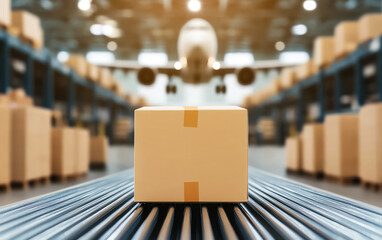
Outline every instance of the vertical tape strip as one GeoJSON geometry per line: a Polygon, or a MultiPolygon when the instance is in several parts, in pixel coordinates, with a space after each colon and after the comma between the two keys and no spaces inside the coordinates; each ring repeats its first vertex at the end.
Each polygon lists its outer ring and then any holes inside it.
{"type": "Polygon", "coordinates": [[[199,202],[199,182],[184,182],[184,202],[199,202]]]}
{"type": "Polygon", "coordinates": [[[184,127],[188,127],[197,128],[198,126],[198,107],[184,107],[184,127]]]}

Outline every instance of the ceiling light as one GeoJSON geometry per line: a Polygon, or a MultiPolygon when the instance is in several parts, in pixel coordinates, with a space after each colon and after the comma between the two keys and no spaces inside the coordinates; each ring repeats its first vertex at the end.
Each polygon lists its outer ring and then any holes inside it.
{"type": "Polygon", "coordinates": [[[114,53],[106,51],[89,51],[88,53],[87,51],[86,57],[87,61],[94,64],[110,64],[114,62],[115,61],[115,57],[114,53]]]}
{"type": "Polygon", "coordinates": [[[197,12],[201,10],[201,2],[198,0],[189,0],[188,5],[189,10],[193,12],[197,12]]]}
{"type": "Polygon", "coordinates": [[[64,62],[68,61],[69,57],[69,53],[65,51],[60,51],[57,55],[57,57],[58,61],[63,62],[64,62]]]}
{"type": "Polygon", "coordinates": [[[305,0],[303,3],[303,8],[307,11],[312,11],[316,9],[317,5],[317,4],[315,0],[305,0]]]}
{"type": "Polygon", "coordinates": [[[291,30],[294,35],[305,35],[307,33],[307,29],[308,30],[306,25],[302,24],[296,24],[298,25],[294,25],[291,30]]]}
{"type": "Polygon", "coordinates": [[[215,61],[212,65],[212,68],[215,70],[219,70],[221,68],[221,64],[219,62],[215,61]]]}
{"type": "Polygon", "coordinates": [[[286,64],[301,64],[306,63],[309,59],[309,55],[307,52],[303,51],[286,51],[279,54],[279,61],[286,64]]]}
{"type": "Polygon", "coordinates": [[[283,41],[279,41],[275,43],[275,49],[278,51],[283,51],[285,48],[285,43],[283,41]]]}
{"type": "Polygon", "coordinates": [[[118,46],[116,42],[112,41],[110,41],[109,43],[108,41],[107,48],[108,50],[113,51],[117,50],[118,46]]]}
{"type": "Polygon", "coordinates": [[[114,27],[113,27],[109,25],[103,25],[102,28],[102,34],[106,36],[112,35],[114,31],[114,27]]]}
{"type": "Polygon", "coordinates": [[[255,61],[255,59],[252,53],[250,52],[229,52],[225,54],[224,59],[224,65],[231,66],[240,67],[252,65],[255,61]]]}
{"type": "Polygon", "coordinates": [[[90,10],[91,6],[91,0],[79,0],[77,5],[80,10],[82,11],[86,11],[90,10]]]}
{"type": "Polygon", "coordinates": [[[182,65],[181,62],[177,61],[174,63],[174,68],[177,70],[181,70],[182,69],[182,65]]]}
{"type": "Polygon", "coordinates": [[[92,26],[91,24],[90,31],[93,35],[99,36],[97,35],[102,35],[103,31],[103,26],[100,24],[93,24],[92,26]]]}

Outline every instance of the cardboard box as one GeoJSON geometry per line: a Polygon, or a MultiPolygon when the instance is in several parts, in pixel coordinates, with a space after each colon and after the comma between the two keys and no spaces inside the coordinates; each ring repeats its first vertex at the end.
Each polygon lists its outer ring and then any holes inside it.
{"type": "Polygon", "coordinates": [[[83,56],[78,54],[73,54],[75,55],[71,55],[66,63],[66,65],[67,65],[74,69],[75,71],[80,77],[85,78],[87,77],[87,69],[88,65],[86,60],[83,56]]]}
{"type": "Polygon", "coordinates": [[[49,177],[51,173],[51,114],[49,110],[36,107],[28,107],[22,106],[20,107],[12,108],[12,149],[11,153],[12,159],[12,181],[17,182],[23,182],[44,177],[49,177]]]}
{"type": "Polygon", "coordinates": [[[322,124],[314,123],[304,125],[302,136],[303,148],[302,146],[303,151],[303,155],[302,168],[304,172],[315,174],[323,171],[324,157],[324,145],[323,138],[324,132],[322,124]]]}
{"type": "Polygon", "coordinates": [[[122,96],[123,94],[124,93],[122,84],[116,82],[113,84],[112,91],[114,92],[118,95],[122,96]]]}
{"type": "Polygon", "coordinates": [[[281,72],[281,88],[284,90],[292,87],[296,82],[296,74],[294,70],[295,69],[289,68],[283,68],[281,72]]]}
{"type": "Polygon", "coordinates": [[[377,37],[382,34],[382,14],[374,13],[370,13],[372,14],[366,14],[359,19],[358,24],[358,43],[363,43],[376,37],[377,37]]]}
{"type": "Polygon", "coordinates": [[[52,175],[62,177],[72,176],[75,174],[76,160],[77,160],[76,147],[77,142],[76,141],[76,133],[73,128],[65,127],[61,127],[57,128],[53,128],[51,133],[52,135],[52,175]]]}
{"type": "Polygon", "coordinates": [[[1,104],[0,107],[0,185],[4,185],[9,186],[11,179],[11,165],[10,167],[11,161],[11,110],[9,106],[1,104]]]}
{"type": "Polygon", "coordinates": [[[247,155],[248,147],[247,110],[239,107],[144,107],[135,111],[135,191],[134,201],[139,202],[246,202],[248,197],[248,159],[247,155]]]}
{"type": "Polygon", "coordinates": [[[1,0],[0,3],[0,26],[2,26],[9,27],[11,23],[11,0],[1,0]]]}
{"type": "Polygon", "coordinates": [[[374,104],[367,105],[361,108],[359,115],[359,170],[360,178],[364,181],[374,183],[382,183],[382,146],[382,103],[378,103],[374,104]]]}
{"type": "Polygon", "coordinates": [[[100,85],[101,86],[106,89],[110,89],[112,85],[112,82],[110,81],[111,77],[111,73],[110,73],[109,69],[104,68],[100,70],[99,75],[98,82],[100,85]]]}
{"type": "Polygon", "coordinates": [[[340,178],[352,178],[358,176],[358,115],[354,114],[337,114],[335,115],[330,115],[325,118],[324,129],[324,171],[325,175],[340,178]]]}
{"type": "Polygon", "coordinates": [[[358,25],[357,21],[346,21],[339,23],[335,28],[335,32],[334,36],[335,40],[335,56],[337,59],[345,56],[352,52],[356,49],[358,41],[358,25]]]}
{"type": "Polygon", "coordinates": [[[75,161],[75,174],[85,174],[87,173],[89,169],[90,159],[90,134],[88,130],[79,128],[75,128],[75,152],[76,156],[75,161]]]}
{"type": "Polygon", "coordinates": [[[314,75],[318,72],[318,70],[313,60],[309,60],[309,61],[296,67],[296,77],[298,81],[302,81],[307,79],[314,75]]]}
{"type": "Polygon", "coordinates": [[[286,157],[287,163],[286,161],[287,169],[289,170],[296,171],[300,171],[302,168],[302,144],[301,137],[299,136],[296,136],[292,137],[288,137],[286,140],[286,157]]]}
{"type": "Polygon", "coordinates": [[[105,164],[107,163],[108,155],[108,139],[104,136],[100,136],[96,137],[91,137],[90,142],[90,160],[91,164],[105,164]]]}
{"type": "Polygon", "coordinates": [[[29,12],[25,11],[12,11],[12,25],[20,29],[21,35],[21,37],[25,40],[29,41],[36,49],[40,49],[43,45],[43,31],[41,27],[40,19],[35,15],[29,12]]]}
{"type": "Polygon", "coordinates": [[[334,60],[335,55],[334,54],[334,37],[328,36],[323,36],[321,37],[317,37],[314,42],[314,53],[313,53],[315,65],[319,68],[325,68],[329,66],[334,60]]]}
{"type": "Polygon", "coordinates": [[[99,77],[99,70],[98,66],[88,63],[87,64],[87,72],[86,77],[91,80],[95,82],[97,82],[97,81],[99,77]]]}
{"type": "Polygon", "coordinates": [[[24,89],[19,88],[17,89],[11,90],[9,93],[9,97],[10,103],[13,107],[22,106],[33,106],[33,102],[32,98],[28,97],[25,92],[24,89]]]}

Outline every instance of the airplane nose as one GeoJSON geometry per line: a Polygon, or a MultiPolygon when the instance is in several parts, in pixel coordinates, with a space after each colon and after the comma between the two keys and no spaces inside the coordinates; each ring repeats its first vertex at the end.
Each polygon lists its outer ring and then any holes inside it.
{"type": "Polygon", "coordinates": [[[201,81],[201,75],[199,73],[195,73],[194,76],[194,82],[196,83],[200,83],[201,81]]]}

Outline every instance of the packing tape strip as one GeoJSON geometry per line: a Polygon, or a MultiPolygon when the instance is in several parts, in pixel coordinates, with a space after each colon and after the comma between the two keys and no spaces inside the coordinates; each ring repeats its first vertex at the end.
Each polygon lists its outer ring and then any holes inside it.
{"type": "Polygon", "coordinates": [[[199,202],[199,182],[184,182],[184,202],[199,202]]]}
{"type": "Polygon", "coordinates": [[[188,127],[197,128],[198,126],[198,107],[184,107],[184,127],[188,127]]]}

